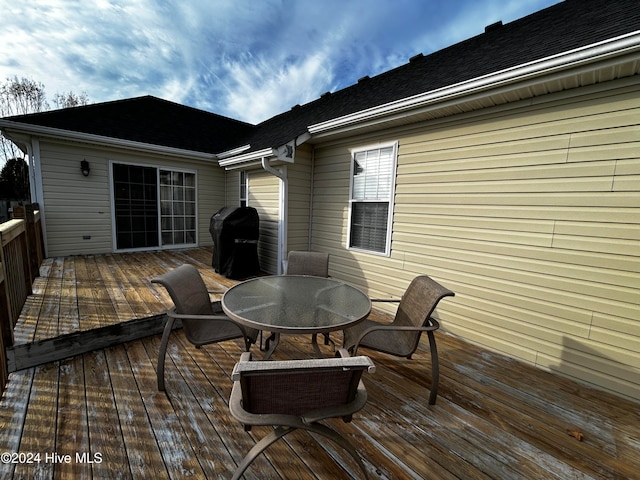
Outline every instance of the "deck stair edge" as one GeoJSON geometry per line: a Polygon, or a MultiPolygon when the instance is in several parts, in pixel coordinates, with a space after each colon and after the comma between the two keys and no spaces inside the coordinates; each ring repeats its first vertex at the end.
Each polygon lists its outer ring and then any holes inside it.
{"type": "Polygon", "coordinates": [[[75,332],[48,339],[7,347],[6,354],[9,373],[61,360],[86,353],[150,336],[162,333],[164,326],[164,313],[148,317],[135,319],[115,324],[83,331],[75,332]]]}

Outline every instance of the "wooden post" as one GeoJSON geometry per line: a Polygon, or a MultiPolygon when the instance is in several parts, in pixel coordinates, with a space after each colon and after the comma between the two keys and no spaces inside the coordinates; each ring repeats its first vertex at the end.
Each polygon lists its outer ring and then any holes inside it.
{"type": "Polygon", "coordinates": [[[6,283],[6,275],[5,271],[6,267],[2,246],[2,234],[0,231],[0,396],[2,395],[8,379],[8,370],[6,353],[6,347],[13,345],[13,331],[8,298],[8,291],[6,283]]]}
{"type": "Polygon", "coordinates": [[[24,220],[13,219],[0,225],[0,264],[2,268],[2,285],[0,289],[0,333],[2,337],[5,349],[13,344],[13,329],[27,298],[32,292],[32,286],[29,280],[29,266],[27,262],[25,224],[24,220]],[[6,318],[4,316],[6,310],[6,318]]]}
{"type": "Polygon", "coordinates": [[[22,242],[25,256],[24,261],[26,282],[28,283],[27,288],[30,294],[32,293],[31,288],[33,281],[39,274],[39,267],[40,263],[38,259],[38,240],[36,232],[34,209],[33,205],[27,205],[14,207],[12,215],[14,219],[23,219],[25,222],[25,237],[22,242]]]}

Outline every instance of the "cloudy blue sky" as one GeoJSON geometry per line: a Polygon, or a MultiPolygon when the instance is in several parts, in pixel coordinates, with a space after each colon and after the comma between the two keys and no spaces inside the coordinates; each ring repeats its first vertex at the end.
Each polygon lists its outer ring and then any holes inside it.
{"type": "Polygon", "coordinates": [[[302,104],[317,98],[322,92],[338,90],[354,83],[364,75],[372,76],[407,62],[416,53],[429,53],[483,32],[485,26],[500,20],[506,23],[559,2],[555,0],[36,0],[29,1],[0,0],[0,83],[14,76],[29,78],[43,84],[50,103],[55,93],[86,93],[91,103],[145,95],[152,95],[253,123],[260,122],[297,104],[302,104]]]}

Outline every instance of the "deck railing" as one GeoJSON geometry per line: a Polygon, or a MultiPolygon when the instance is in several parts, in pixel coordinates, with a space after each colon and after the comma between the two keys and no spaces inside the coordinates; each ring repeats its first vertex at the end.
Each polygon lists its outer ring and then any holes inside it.
{"type": "Polygon", "coordinates": [[[0,224],[0,374],[0,395],[4,389],[8,376],[6,356],[6,348],[13,345],[13,330],[27,297],[32,293],[32,285],[43,259],[44,249],[42,232],[39,212],[36,205],[27,205],[13,208],[13,219],[0,224]]]}

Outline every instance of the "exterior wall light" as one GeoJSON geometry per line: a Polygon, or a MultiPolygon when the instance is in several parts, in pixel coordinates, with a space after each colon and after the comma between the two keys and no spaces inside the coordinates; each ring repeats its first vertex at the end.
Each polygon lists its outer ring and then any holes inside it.
{"type": "Polygon", "coordinates": [[[81,162],[81,169],[83,176],[88,177],[90,172],[89,162],[85,159],[81,162]]]}

